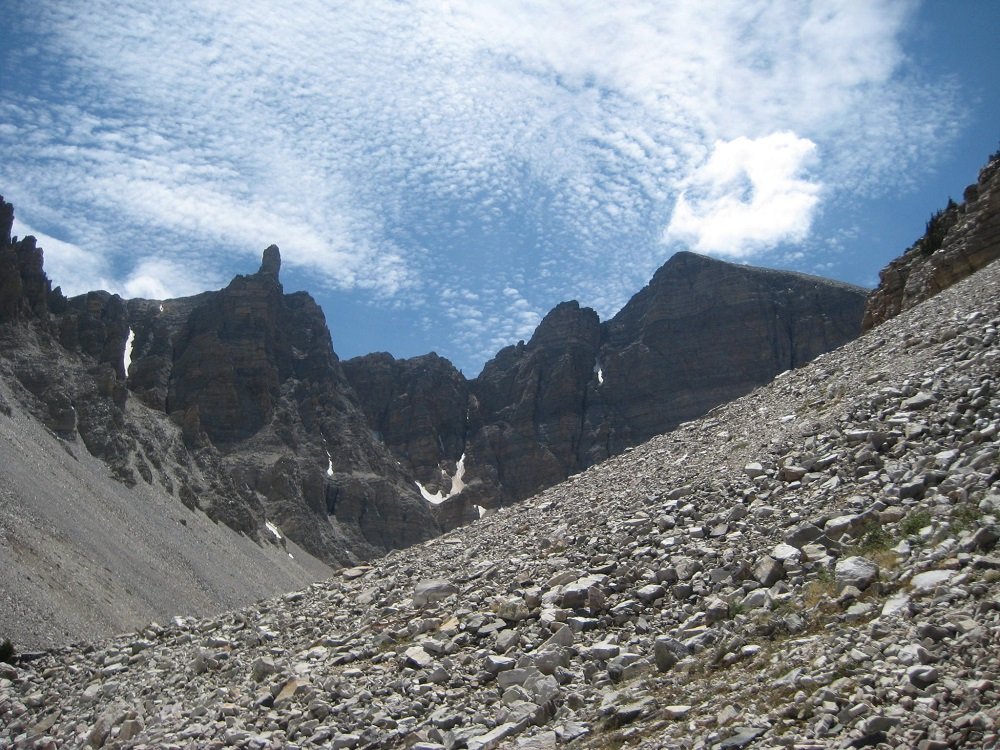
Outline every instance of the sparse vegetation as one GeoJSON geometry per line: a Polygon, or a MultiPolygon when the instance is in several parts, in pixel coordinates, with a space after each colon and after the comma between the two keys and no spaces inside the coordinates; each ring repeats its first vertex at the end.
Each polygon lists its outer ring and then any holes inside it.
{"type": "Polygon", "coordinates": [[[977,526],[982,514],[978,507],[964,503],[955,507],[951,512],[950,517],[950,521],[953,532],[958,534],[977,526]]]}
{"type": "Polygon", "coordinates": [[[821,568],[813,579],[806,584],[803,591],[804,602],[807,608],[812,609],[830,603],[836,594],[836,585],[832,571],[827,568],[821,568]]]}
{"type": "Polygon", "coordinates": [[[925,228],[925,235],[921,250],[924,255],[930,255],[942,247],[944,239],[948,231],[954,223],[954,216],[958,207],[954,200],[949,197],[948,204],[945,208],[934,213],[927,222],[925,228]]]}
{"type": "Polygon", "coordinates": [[[911,536],[917,534],[922,529],[929,525],[931,521],[930,513],[926,511],[915,511],[906,516],[900,523],[900,532],[905,537],[911,536]]]}
{"type": "Polygon", "coordinates": [[[15,652],[13,645],[9,639],[4,639],[0,645],[0,662],[7,663],[12,663],[15,652]]]}
{"type": "Polygon", "coordinates": [[[875,522],[871,522],[863,528],[857,547],[862,554],[870,554],[883,551],[888,549],[892,543],[892,538],[881,523],[875,522]]]}

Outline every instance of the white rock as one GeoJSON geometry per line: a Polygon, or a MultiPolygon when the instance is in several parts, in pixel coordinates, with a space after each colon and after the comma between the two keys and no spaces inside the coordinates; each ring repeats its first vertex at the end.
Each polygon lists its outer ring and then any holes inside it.
{"type": "Polygon", "coordinates": [[[838,561],[835,567],[835,579],[840,587],[853,586],[863,591],[875,581],[879,574],[879,568],[876,563],[866,558],[858,556],[852,556],[838,561]]]}
{"type": "Polygon", "coordinates": [[[910,586],[918,593],[927,593],[950,580],[956,573],[956,571],[948,570],[930,570],[913,576],[910,582],[910,586]]]}

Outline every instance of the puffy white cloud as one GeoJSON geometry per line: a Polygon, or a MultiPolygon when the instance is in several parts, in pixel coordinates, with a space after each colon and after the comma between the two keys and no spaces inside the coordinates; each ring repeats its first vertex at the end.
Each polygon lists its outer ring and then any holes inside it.
{"type": "Polygon", "coordinates": [[[121,293],[125,298],[167,299],[193,295],[205,290],[205,279],[194,270],[176,261],[160,258],[148,258],[140,261],[131,271],[123,282],[121,293]]]}
{"type": "Polygon", "coordinates": [[[742,137],[727,141],[717,141],[709,158],[684,184],[666,232],[667,239],[686,243],[696,251],[737,258],[750,257],[762,248],[768,248],[783,242],[800,241],[806,237],[820,196],[820,185],[802,178],[801,174],[815,157],[816,143],[787,131],[753,139],[742,137]]]}

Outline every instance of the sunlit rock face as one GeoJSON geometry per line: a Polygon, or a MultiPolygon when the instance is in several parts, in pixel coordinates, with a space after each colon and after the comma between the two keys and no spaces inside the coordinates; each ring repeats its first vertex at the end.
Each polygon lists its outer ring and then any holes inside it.
{"type": "Polygon", "coordinates": [[[928,222],[927,231],[914,245],[880,272],[880,283],[869,299],[864,315],[863,328],[869,330],[946,288],[1000,257],[1000,152],[980,171],[977,182],[967,187],[961,204],[951,202],[928,222]]]}

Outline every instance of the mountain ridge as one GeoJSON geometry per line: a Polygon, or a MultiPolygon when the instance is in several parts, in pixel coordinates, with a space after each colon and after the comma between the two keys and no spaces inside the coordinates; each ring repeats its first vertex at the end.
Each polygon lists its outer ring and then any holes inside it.
{"type": "MultiPolygon", "coordinates": [[[[293,553],[307,564],[283,570],[282,575],[313,577],[325,569],[307,550],[334,566],[352,566],[396,546],[412,544],[468,522],[578,472],[613,453],[626,451],[648,431],[667,429],[662,422],[617,429],[608,416],[623,405],[606,399],[609,388],[630,372],[647,378],[672,368],[637,366],[631,357],[655,342],[636,320],[669,327],[673,294],[656,294],[672,274],[658,271],[617,330],[622,349],[604,350],[606,330],[593,311],[571,302],[556,306],[530,340],[497,352],[488,388],[476,390],[444,359],[432,354],[409,360],[380,359],[385,371],[366,394],[351,385],[353,363],[338,360],[322,312],[306,293],[285,294],[280,284],[280,253],[274,245],[265,250],[258,273],[237,277],[228,289],[176,300],[125,300],[101,291],[66,299],[44,274],[42,253],[32,238],[10,239],[13,209],[0,200],[0,279],[0,375],[8,385],[0,412],[30,416],[51,432],[48,449],[98,457],[123,487],[151,493],[181,514],[200,513],[230,528],[264,555],[248,550],[244,563],[253,571],[297,540],[306,547],[293,553]],[[403,408],[381,412],[407,416],[387,429],[361,410],[369,401],[400,399],[403,408]],[[221,397],[205,400],[196,384],[207,370],[221,397]],[[434,401],[440,379],[451,383],[451,396],[434,401]],[[277,328],[294,333],[275,343],[277,328]],[[421,497],[435,495],[445,501],[433,505],[421,497]],[[188,358],[174,374],[175,358],[188,358]]],[[[799,310],[814,280],[770,271],[751,270],[683,253],[672,264],[782,281],[777,298],[743,292],[730,316],[741,324],[768,319],[744,315],[739,305],[766,312],[799,310]]],[[[806,359],[796,354],[794,326],[777,332],[763,325],[768,347],[756,345],[752,336],[731,339],[756,356],[767,350],[764,379],[806,359]]],[[[263,587],[230,591],[223,600],[237,604],[281,584],[278,577],[257,573],[263,587]]],[[[58,562],[58,554],[30,564],[9,546],[10,572],[58,562]]],[[[680,425],[717,404],[718,395],[672,417],[680,425]]],[[[120,576],[106,595],[130,602],[127,581],[120,576]]],[[[32,498],[33,487],[10,484],[7,499],[32,498]]],[[[633,387],[636,407],[649,413],[652,400],[633,387]]],[[[152,581],[164,571],[135,570],[136,580],[152,581]]],[[[55,631],[41,619],[28,624],[43,633],[55,631]]],[[[7,526],[24,535],[38,534],[38,528],[7,526]]],[[[81,589],[80,613],[93,589],[81,589]]],[[[196,576],[222,576],[195,565],[196,576]]],[[[965,210],[966,224],[976,222],[975,210],[965,210]]],[[[691,340],[720,340],[716,333],[691,340]]]]}
{"type": "MultiPolygon", "coordinates": [[[[435,395],[433,377],[419,384],[420,396],[393,410],[387,392],[409,393],[410,388],[384,388],[377,395],[364,385],[376,369],[384,380],[389,369],[410,370],[409,360],[387,361],[383,355],[359,357],[344,361],[345,372],[360,395],[367,416],[399,459],[410,466],[421,482],[448,492],[460,456],[464,455],[465,491],[447,500],[451,513],[470,518],[470,505],[492,508],[520,500],[595,463],[696,416],[858,335],[866,291],[851,285],[802,274],[736,265],[688,252],[674,254],[613,318],[602,322],[594,311],[576,301],[562,302],[546,314],[528,342],[505,347],[467,385],[468,421],[461,433],[443,424],[405,435],[403,425],[393,421],[395,413],[440,411],[447,398],[435,395]],[[422,435],[444,435],[443,440],[420,440],[422,435]],[[434,445],[463,446],[434,451],[434,445]]],[[[450,367],[447,386],[454,395],[457,372],[450,367]]]]}

